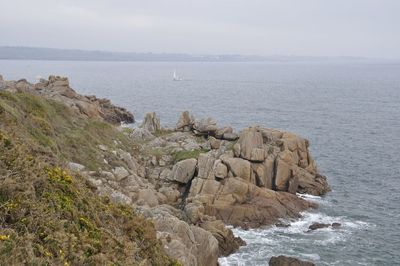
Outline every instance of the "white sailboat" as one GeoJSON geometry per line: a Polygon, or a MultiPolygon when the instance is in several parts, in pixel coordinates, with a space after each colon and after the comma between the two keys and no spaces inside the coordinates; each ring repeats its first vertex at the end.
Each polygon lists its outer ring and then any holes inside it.
{"type": "Polygon", "coordinates": [[[176,70],[174,68],[173,77],[173,81],[182,81],[183,79],[176,74],[176,70]]]}

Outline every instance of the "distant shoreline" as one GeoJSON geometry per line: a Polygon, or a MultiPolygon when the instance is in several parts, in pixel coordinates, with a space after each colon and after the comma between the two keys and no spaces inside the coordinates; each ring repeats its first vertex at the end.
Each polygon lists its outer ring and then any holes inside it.
{"type": "Polygon", "coordinates": [[[47,61],[69,61],[122,62],[269,62],[274,63],[279,62],[283,63],[300,62],[357,62],[384,61],[394,61],[389,59],[368,58],[364,57],[344,56],[339,57],[295,56],[270,56],[248,55],[237,55],[233,54],[217,55],[200,55],[169,53],[145,53],[123,52],[97,51],[66,49],[43,48],[29,47],[0,46],[0,60],[24,60],[47,61]]]}

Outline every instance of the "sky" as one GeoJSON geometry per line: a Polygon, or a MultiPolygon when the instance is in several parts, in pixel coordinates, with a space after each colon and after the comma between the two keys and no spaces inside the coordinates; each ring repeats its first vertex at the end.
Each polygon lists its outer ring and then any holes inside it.
{"type": "Polygon", "coordinates": [[[400,0],[195,0],[42,0],[0,0],[0,46],[26,46],[109,51],[208,54],[281,55],[316,56],[359,56],[385,58],[400,58],[400,0]]]}

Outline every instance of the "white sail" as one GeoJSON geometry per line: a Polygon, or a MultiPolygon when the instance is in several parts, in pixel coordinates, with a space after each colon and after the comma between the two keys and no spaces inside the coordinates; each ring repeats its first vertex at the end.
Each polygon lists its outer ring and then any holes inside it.
{"type": "Polygon", "coordinates": [[[173,80],[176,81],[180,81],[183,79],[181,78],[176,74],[176,70],[174,68],[173,76],[173,80]]]}

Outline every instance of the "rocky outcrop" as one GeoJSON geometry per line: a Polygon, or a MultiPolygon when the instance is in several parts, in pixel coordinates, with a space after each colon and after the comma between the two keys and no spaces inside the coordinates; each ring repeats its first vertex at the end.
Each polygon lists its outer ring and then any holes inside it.
{"type": "Polygon", "coordinates": [[[160,130],[161,128],[160,124],[160,120],[158,116],[157,116],[155,112],[150,112],[152,113],[146,113],[144,120],[140,127],[144,129],[149,131],[150,133],[154,133],[160,130]]]}
{"type": "MultiPolygon", "coordinates": [[[[300,212],[316,205],[297,196],[296,193],[307,193],[321,196],[329,190],[325,177],[319,174],[317,167],[308,150],[309,142],[305,139],[288,132],[260,127],[250,127],[243,130],[238,135],[230,126],[220,127],[213,118],[196,119],[186,111],[181,114],[175,130],[169,129],[161,129],[159,117],[154,113],[148,113],[140,127],[134,129],[125,128],[118,131],[118,136],[126,134],[123,141],[118,141],[115,134],[103,143],[92,143],[96,152],[95,159],[102,162],[91,168],[82,161],[65,162],[65,166],[85,177],[91,189],[115,202],[127,204],[154,222],[157,232],[157,237],[162,243],[168,254],[178,260],[184,265],[194,266],[205,265],[217,265],[218,256],[227,256],[246,243],[234,235],[228,225],[251,228],[278,223],[280,218],[290,217],[294,218],[299,217],[300,212]]],[[[22,91],[62,102],[77,112],[86,116],[114,123],[133,121],[133,117],[126,110],[114,106],[107,100],[98,99],[93,96],[81,96],[71,89],[67,78],[51,76],[48,80],[42,80],[36,84],[31,84],[24,80],[9,82],[0,79],[0,88],[15,92],[22,91]]]]}
{"type": "Polygon", "coordinates": [[[315,264],[311,262],[303,261],[296,258],[284,256],[275,256],[277,257],[272,257],[269,262],[269,266],[315,266],[315,264]]]}
{"type": "Polygon", "coordinates": [[[128,123],[134,123],[134,116],[124,108],[113,105],[109,99],[100,99],[95,96],[84,96],[77,93],[70,86],[68,78],[57,76],[49,76],[48,80],[42,79],[36,84],[32,84],[23,79],[16,81],[8,81],[0,80],[0,89],[4,89],[11,92],[24,92],[42,96],[46,98],[55,100],[64,104],[70,107],[76,111],[85,115],[102,119],[113,124],[120,124],[121,122],[128,123]]]}
{"type": "Polygon", "coordinates": [[[200,224],[200,227],[208,231],[217,239],[219,248],[219,256],[227,256],[233,253],[237,250],[242,246],[246,244],[240,237],[235,237],[232,232],[232,231],[227,228],[223,223],[223,222],[219,220],[213,221],[207,221],[200,224]]]}
{"type": "Polygon", "coordinates": [[[183,111],[185,112],[182,112],[178,121],[176,125],[176,130],[179,131],[183,131],[187,132],[192,130],[193,129],[194,121],[195,121],[193,115],[192,117],[188,111],[183,111]]]}
{"type": "Polygon", "coordinates": [[[178,210],[166,205],[162,205],[155,208],[140,210],[147,217],[152,219],[156,228],[158,237],[162,242],[167,254],[179,260],[184,265],[211,265],[209,266],[217,265],[217,261],[219,253],[219,247],[217,239],[209,232],[197,226],[190,225],[182,220],[182,213],[178,210]]]}

